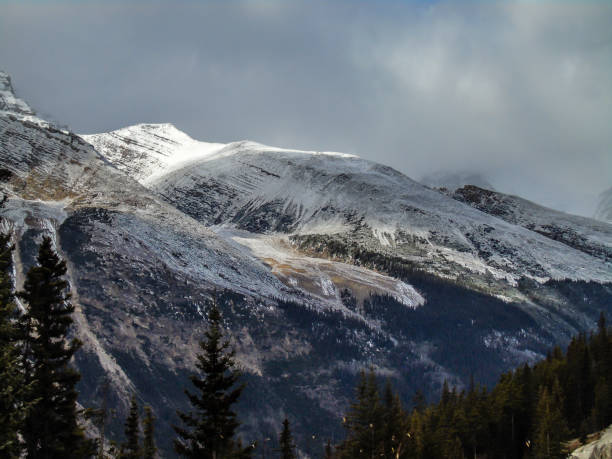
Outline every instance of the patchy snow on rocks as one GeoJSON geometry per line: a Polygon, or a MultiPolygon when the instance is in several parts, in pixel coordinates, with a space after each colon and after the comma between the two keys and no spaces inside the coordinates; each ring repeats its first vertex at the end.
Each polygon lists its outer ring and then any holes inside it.
{"type": "MultiPolygon", "coordinates": [[[[523,222],[499,218],[419,184],[394,169],[352,155],[274,148],[248,141],[230,143],[217,150],[204,146],[200,157],[184,162],[167,159],[165,164],[159,163],[160,147],[150,147],[160,138],[154,131],[140,129],[136,142],[143,163],[157,163],[154,173],[148,166],[134,166],[130,173],[147,187],[184,212],[207,225],[226,224],[255,233],[278,234],[366,234],[359,242],[377,251],[404,257],[419,251],[429,262],[429,270],[447,276],[459,271],[452,265],[479,275],[487,273],[512,285],[523,275],[542,282],[548,279],[570,279],[612,282],[612,265],[608,260],[557,238],[523,222]]],[[[552,215],[580,237],[596,242],[604,248],[612,246],[612,232],[599,230],[562,213],[552,215]]],[[[107,147],[117,140],[114,133],[96,135],[95,141],[101,154],[113,162],[117,157],[117,147],[107,147]]],[[[166,142],[164,156],[182,158],[183,143],[166,142]]],[[[136,151],[125,139],[121,148],[136,151]]],[[[172,127],[172,139],[181,138],[172,127]]]]}
{"type": "Polygon", "coordinates": [[[305,256],[291,247],[285,235],[260,235],[225,227],[214,229],[220,234],[246,248],[256,257],[269,267],[273,273],[287,285],[299,288],[332,307],[344,309],[340,299],[340,290],[347,289],[361,302],[372,294],[388,294],[409,308],[415,308],[424,304],[424,298],[411,286],[397,279],[377,273],[371,270],[353,265],[305,256]]]}

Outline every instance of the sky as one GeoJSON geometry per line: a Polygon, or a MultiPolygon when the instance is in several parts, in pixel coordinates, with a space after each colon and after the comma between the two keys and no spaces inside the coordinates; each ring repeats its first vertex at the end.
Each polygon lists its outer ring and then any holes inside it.
{"type": "Polygon", "coordinates": [[[275,146],[322,151],[342,151],[387,164],[415,179],[437,172],[480,173],[499,190],[518,195],[560,210],[591,217],[600,192],[612,186],[612,2],[603,0],[463,1],[257,0],[197,1],[0,1],[0,69],[10,73],[17,93],[41,114],[80,133],[103,132],[142,122],[169,122],[198,140],[224,142],[248,139],[275,146]]]}

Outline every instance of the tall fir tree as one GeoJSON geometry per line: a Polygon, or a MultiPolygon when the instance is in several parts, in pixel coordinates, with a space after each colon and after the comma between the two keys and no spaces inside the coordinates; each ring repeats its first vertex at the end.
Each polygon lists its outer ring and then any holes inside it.
{"type": "Polygon", "coordinates": [[[537,459],[541,459],[563,458],[567,455],[563,448],[562,442],[567,438],[568,434],[567,425],[562,413],[563,399],[560,386],[558,380],[555,381],[551,391],[545,386],[541,388],[536,413],[536,423],[534,452],[537,459]]]}
{"type": "Polygon", "coordinates": [[[369,373],[361,372],[360,379],[356,389],[356,400],[351,404],[349,412],[345,417],[344,425],[347,430],[347,438],[337,447],[337,455],[341,458],[370,457],[379,457],[383,447],[381,440],[385,426],[383,420],[383,411],[374,370],[370,369],[369,373]]]}
{"type": "Polygon", "coordinates": [[[155,419],[152,412],[152,408],[150,406],[146,405],[144,409],[145,414],[143,422],[144,437],[143,444],[143,453],[142,455],[143,459],[152,459],[156,456],[157,450],[155,439],[155,419]]]}
{"type": "Polygon", "coordinates": [[[75,387],[80,378],[80,373],[70,366],[70,361],[81,345],[78,339],[68,340],[69,329],[73,321],[71,317],[74,307],[69,301],[68,282],[63,278],[67,271],[65,261],[60,260],[49,237],[44,237],[37,256],[37,264],[27,272],[23,290],[17,294],[27,305],[27,312],[21,317],[22,329],[24,369],[26,381],[32,388],[28,398],[33,404],[27,415],[22,431],[27,457],[40,459],[89,457],[95,454],[95,442],[87,439],[77,421],[77,392],[75,387]]]}
{"type": "Polygon", "coordinates": [[[0,457],[16,458],[20,456],[23,449],[18,435],[26,415],[28,406],[25,402],[25,396],[27,389],[24,385],[24,380],[20,365],[20,354],[17,342],[18,331],[15,325],[16,313],[16,306],[14,302],[13,285],[10,273],[12,268],[12,253],[13,247],[8,234],[0,234],[0,457]]]}
{"type": "Polygon", "coordinates": [[[296,459],[295,450],[295,445],[293,441],[293,437],[290,428],[289,422],[286,417],[283,422],[283,428],[279,436],[279,450],[281,459],[296,459]]]}
{"type": "Polygon", "coordinates": [[[385,457],[393,458],[394,457],[405,457],[409,449],[410,438],[406,434],[408,430],[406,415],[402,407],[401,401],[398,395],[394,393],[390,382],[391,381],[387,380],[383,392],[383,404],[382,408],[383,412],[382,421],[384,423],[383,442],[383,453],[385,457]]]}
{"type": "Polygon", "coordinates": [[[124,443],[121,445],[119,457],[121,459],[137,459],[141,458],[140,430],[139,421],[138,405],[135,394],[131,398],[129,414],[126,420],[124,433],[126,438],[124,443]]]}
{"type": "Polygon", "coordinates": [[[235,352],[231,347],[228,339],[224,338],[222,330],[222,317],[215,300],[208,314],[209,329],[205,332],[205,340],[200,342],[201,353],[197,357],[196,367],[200,373],[190,377],[192,383],[199,392],[195,393],[184,390],[194,410],[188,413],[178,412],[177,413],[185,427],[173,426],[178,436],[174,442],[175,450],[179,455],[190,458],[214,459],[244,457],[250,457],[250,448],[243,448],[240,441],[234,439],[239,422],[233,406],[238,400],[244,388],[244,384],[237,384],[241,374],[236,367],[235,352]]]}

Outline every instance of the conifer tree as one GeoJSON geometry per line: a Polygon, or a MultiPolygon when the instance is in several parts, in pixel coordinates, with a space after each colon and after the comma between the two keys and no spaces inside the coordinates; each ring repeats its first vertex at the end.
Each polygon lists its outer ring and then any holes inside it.
{"type": "Polygon", "coordinates": [[[147,405],[144,407],[145,415],[143,422],[144,433],[143,450],[143,459],[152,459],[155,457],[157,450],[154,437],[154,425],[155,419],[153,415],[151,407],[147,405]]]}
{"type": "Polygon", "coordinates": [[[283,423],[283,428],[279,436],[279,451],[282,459],[296,459],[295,450],[295,446],[290,428],[288,419],[286,417],[283,423]]]}
{"type": "Polygon", "coordinates": [[[356,399],[351,405],[349,412],[345,418],[345,427],[348,431],[347,437],[338,448],[338,456],[342,458],[367,457],[373,456],[378,457],[382,451],[381,439],[384,426],[382,419],[382,408],[374,371],[371,368],[368,374],[362,371],[356,391],[356,399]]]}
{"type": "Polygon", "coordinates": [[[17,344],[17,329],[15,325],[15,304],[13,300],[13,288],[10,273],[12,265],[12,252],[13,248],[8,234],[0,234],[0,457],[7,457],[12,458],[19,457],[23,449],[18,434],[26,415],[28,405],[24,402],[26,390],[23,375],[20,369],[20,356],[17,344]]]}
{"type": "Polygon", "coordinates": [[[384,389],[383,396],[383,413],[382,420],[384,424],[383,441],[383,453],[385,457],[403,457],[403,454],[407,451],[408,437],[406,437],[407,427],[406,417],[399,396],[393,392],[391,384],[387,379],[384,389]]]}
{"type": "Polygon", "coordinates": [[[546,386],[541,389],[538,402],[536,418],[535,457],[539,459],[550,458],[563,458],[565,455],[562,446],[562,441],[566,439],[568,433],[567,426],[562,414],[561,408],[563,403],[561,391],[558,380],[556,379],[551,392],[546,386]]]}
{"type": "Polygon", "coordinates": [[[200,342],[201,353],[197,356],[196,367],[200,373],[189,378],[199,392],[195,393],[184,390],[194,410],[188,413],[178,412],[177,413],[185,427],[173,426],[178,436],[174,443],[176,452],[183,457],[211,459],[242,457],[250,457],[250,448],[244,448],[234,438],[239,422],[236,414],[232,407],[238,400],[245,385],[237,385],[240,375],[234,360],[235,352],[230,346],[229,340],[225,339],[222,332],[222,321],[221,314],[214,301],[208,315],[209,327],[205,334],[205,340],[200,342]]]}
{"type": "Polygon", "coordinates": [[[68,340],[69,329],[72,322],[71,314],[75,308],[69,301],[68,283],[63,277],[66,273],[66,263],[59,258],[49,237],[44,237],[38,253],[37,264],[27,272],[23,291],[17,295],[29,306],[22,319],[22,336],[24,348],[23,356],[26,381],[32,388],[28,398],[33,404],[27,415],[22,433],[28,458],[74,458],[89,457],[95,453],[95,442],[87,439],[77,421],[77,392],[75,387],[81,376],[69,363],[81,344],[77,339],[68,340]]]}
{"type": "Polygon", "coordinates": [[[126,438],[125,442],[121,445],[119,458],[123,459],[138,459],[141,457],[140,434],[138,407],[137,401],[134,394],[131,399],[129,414],[126,420],[124,433],[126,438]]]}

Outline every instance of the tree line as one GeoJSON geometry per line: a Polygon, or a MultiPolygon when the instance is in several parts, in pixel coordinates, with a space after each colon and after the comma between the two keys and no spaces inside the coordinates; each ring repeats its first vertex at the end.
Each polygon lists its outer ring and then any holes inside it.
{"type": "Polygon", "coordinates": [[[589,432],[600,430],[612,423],[612,334],[602,313],[598,322],[597,330],[589,335],[582,333],[572,339],[565,353],[557,346],[541,361],[532,366],[526,364],[518,369],[505,373],[490,391],[471,382],[467,390],[451,389],[445,381],[439,402],[426,406],[423,396],[417,393],[412,410],[405,410],[388,382],[381,392],[374,371],[363,372],[356,390],[355,399],[343,420],[347,433],[346,439],[328,457],[345,458],[368,458],[372,457],[425,459],[434,458],[563,458],[567,456],[567,441],[576,437],[584,444],[589,432]]]}

